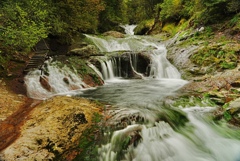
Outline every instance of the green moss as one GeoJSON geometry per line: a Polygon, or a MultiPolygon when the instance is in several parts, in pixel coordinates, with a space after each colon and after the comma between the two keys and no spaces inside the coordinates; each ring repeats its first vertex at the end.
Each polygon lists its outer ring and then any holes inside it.
{"type": "Polygon", "coordinates": [[[73,160],[76,161],[98,161],[98,140],[97,140],[100,134],[100,130],[99,129],[101,128],[99,124],[97,123],[101,122],[103,116],[98,113],[94,113],[94,115],[92,119],[93,125],[89,128],[84,131],[81,137],[79,142],[79,146],[78,149],[80,150],[80,154],[73,160]]]}
{"type": "Polygon", "coordinates": [[[230,121],[232,118],[231,114],[227,111],[225,111],[223,117],[224,115],[224,119],[227,121],[230,121]]]}
{"type": "Polygon", "coordinates": [[[211,100],[211,96],[210,95],[206,93],[207,94],[203,94],[203,96],[199,97],[201,96],[183,96],[179,98],[176,100],[175,101],[173,105],[175,107],[184,107],[182,108],[195,106],[197,105],[203,107],[212,106],[216,106],[215,102],[211,100]]]}
{"type": "MultiPolygon", "coordinates": [[[[81,78],[86,79],[84,78],[89,79],[89,77],[93,78],[90,80],[94,82],[94,83],[99,85],[102,84],[101,78],[100,78],[92,68],[88,66],[88,62],[87,59],[83,59],[77,56],[67,56],[69,57],[63,56],[58,56],[53,58],[54,60],[55,61],[51,64],[61,68],[69,68],[66,70],[70,70],[77,75],[79,75],[81,78]]],[[[48,74],[48,71],[46,70],[45,74],[48,74]]]]}
{"type": "Polygon", "coordinates": [[[188,22],[187,20],[183,18],[184,19],[182,19],[177,23],[173,22],[167,23],[163,26],[162,31],[167,33],[171,35],[169,36],[173,36],[179,32],[181,32],[178,39],[180,39],[187,35],[189,35],[191,33],[192,29],[188,29],[189,20],[188,22]]]}
{"type": "Polygon", "coordinates": [[[168,23],[164,25],[162,29],[163,32],[167,32],[168,33],[172,36],[176,34],[177,33],[177,29],[174,23],[168,23]]]}
{"type": "Polygon", "coordinates": [[[138,24],[138,26],[134,29],[134,33],[138,35],[142,35],[146,33],[154,24],[154,19],[151,19],[143,21],[142,22],[138,24]]]}
{"type": "MultiPolygon", "coordinates": [[[[218,44],[219,45],[207,46],[203,48],[196,53],[190,57],[191,61],[192,61],[197,64],[203,66],[214,66],[219,69],[234,69],[237,65],[238,58],[236,52],[231,49],[227,48],[223,48],[222,46],[218,44]]],[[[223,44],[222,44],[223,46],[225,45],[223,44]]]]}

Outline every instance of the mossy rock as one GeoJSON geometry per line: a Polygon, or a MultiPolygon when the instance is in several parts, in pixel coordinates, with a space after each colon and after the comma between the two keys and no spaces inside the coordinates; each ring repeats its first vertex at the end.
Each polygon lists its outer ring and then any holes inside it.
{"type": "Polygon", "coordinates": [[[139,24],[134,30],[135,35],[145,35],[151,28],[154,24],[154,19],[149,19],[151,20],[147,20],[143,21],[140,23],[139,24]]]}
{"type": "Polygon", "coordinates": [[[117,31],[109,31],[104,33],[103,32],[103,36],[111,36],[117,38],[123,38],[126,36],[122,33],[117,31]]]}
{"type": "Polygon", "coordinates": [[[93,45],[84,45],[86,46],[82,46],[81,48],[76,48],[69,51],[67,55],[74,55],[86,58],[90,58],[88,57],[96,55],[98,54],[98,52],[97,48],[93,45]]]}
{"type": "Polygon", "coordinates": [[[237,53],[239,52],[234,50],[236,49],[228,47],[224,44],[220,43],[205,47],[199,50],[189,58],[198,65],[205,66],[210,66],[216,69],[233,69],[237,67],[238,57],[237,53]]]}

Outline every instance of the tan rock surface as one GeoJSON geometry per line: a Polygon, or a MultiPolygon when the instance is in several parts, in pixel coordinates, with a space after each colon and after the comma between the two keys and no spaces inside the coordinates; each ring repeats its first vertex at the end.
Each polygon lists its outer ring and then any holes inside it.
{"type": "Polygon", "coordinates": [[[86,99],[78,98],[74,98],[63,96],[59,96],[46,100],[35,107],[31,112],[28,117],[28,119],[25,123],[21,128],[21,135],[16,141],[1,152],[0,153],[0,160],[24,160],[28,161],[35,160],[47,160],[55,158],[55,154],[60,154],[67,150],[67,149],[72,148],[77,145],[80,137],[83,131],[91,126],[93,114],[97,112],[98,113],[100,112],[100,108],[95,103],[90,101],[86,99]]]}
{"type": "Polygon", "coordinates": [[[27,98],[24,95],[16,94],[10,91],[7,87],[4,81],[0,80],[0,122],[4,120],[11,115],[16,111],[18,110],[21,105],[22,107],[25,103],[27,98]]]}

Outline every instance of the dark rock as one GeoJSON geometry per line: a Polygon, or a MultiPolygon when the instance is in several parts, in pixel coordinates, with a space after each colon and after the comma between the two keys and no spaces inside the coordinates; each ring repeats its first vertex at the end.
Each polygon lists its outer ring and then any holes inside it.
{"type": "Polygon", "coordinates": [[[70,84],[68,78],[64,77],[66,78],[63,78],[63,81],[67,84],[69,85],[70,84]]]}
{"type": "Polygon", "coordinates": [[[231,84],[232,87],[240,88],[240,80],[238,80],[232,83],[231,84]]]}
{"type": "Polygon", "coordinates": [[[44,89],[49,90],[47,91],[51,91],[52,88],[51,87],[48,81],[48,78],[45,76],[40,76],[40,80],[39,78],[40,83],[44,89]]]}
{"type": "Polygon", "coordinates": [[[73,119],[74,122],[76,122],[80,124],[85,124],[89,122],[87,121],[84,114],[82,113],[78,113],[80,114],[74,114],[73,119]]]}

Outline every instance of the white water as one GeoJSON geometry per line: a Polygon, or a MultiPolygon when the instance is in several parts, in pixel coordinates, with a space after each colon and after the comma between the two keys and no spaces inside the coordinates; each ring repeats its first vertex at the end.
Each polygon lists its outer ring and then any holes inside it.
{"type": "Polygon", "coordinates": [[[51,97],[55,95],[58,95],[66,93],[72,90],[82,89],[88,87],[81,79],[77,74],[73,72],[67,67],[66,66],[60,69],[60,68],[53,64],[52,65],[50,61],[46,61],[46,69],[50,75],[46,75],[42,74],[40,70],[35,70],[30,72],[26,75],[24,79],[27,91],[27,93],[28,97],[36,99],[45,99],[51,97]],[[40,82],[40,77],[44,75],[46,79],[47,77],[47,81],[51,87],[50,91],[46,89],[42,86],[40,82]],[[65,78],[68,82],[67,84],[64,80],[65,78]]]}
{"type": "MultiPolygon", "coordinates": [[[[124,51],[128,50],[131,51],[147,51],[149,54],[151,58],[150,71],[150,76],[156,78],[160,79],[161,78],[167,78],[180,79],[181,75],[178,71],[166,58],[167,51],[165,47],[161,44],[153,42],[150,41],[143,38],[136,37],[136,36],[132,37],[120,38],[112,38],[110,39],[106,38],[102,38],[94,36],[86,35],[102,52],[124,51]]],[[[119,75],[114,74],[114,64],[116,60],[112,59],[113,60],[108,60],[104,62],[101,62],[102,69],[103,76],[104,74],[104,79],[112,79],[115,77],[119,77],[119,75]]],[[[136,64],[137,60],[133,59],[131,62],[132,67],[136,72],[136,64]]]]}
{"type": "Polygon", "coordinates": [[[124,28],[126,34],[130,35],[134,35],[134,29],[138,26],[136,25],[120,25],[120,27],[124,28]]]}
{"type": "Polygon", "coordinates": [[[188,125],[184,128],[179,130],[183,132],[188,134],[184,135],[173,130],[171,126],[167,123],[162,121],[160,122],[155,122],[154,126],[149,127],[145,125],[136,124],[127,126],[125,129],[114,132],[114,133],[109,143],[102,146],[99,150],[100,157],[99,161],[111,161],[120,160],[117,157],[119,151],[117,149],[121,148],[120,142],[126,140],[126,138],[132,135],[138,131],[140,131],[141,139],[140,143],[135,147],[131,144],[124,152],[124,156],[122,160],[127,161],[240,161],[240,141],[235,139],[227,138],[220,135],[220,134],[213,130],[211,125],[205,121],[204,121],[202,116],[200,116],[201,112],[197,110],[198,114],[196,115],[191,112],[187,112],[190,121],[188,125]],[[192,129],[193,132],[191,132],[186,128],[192,129]]]}

